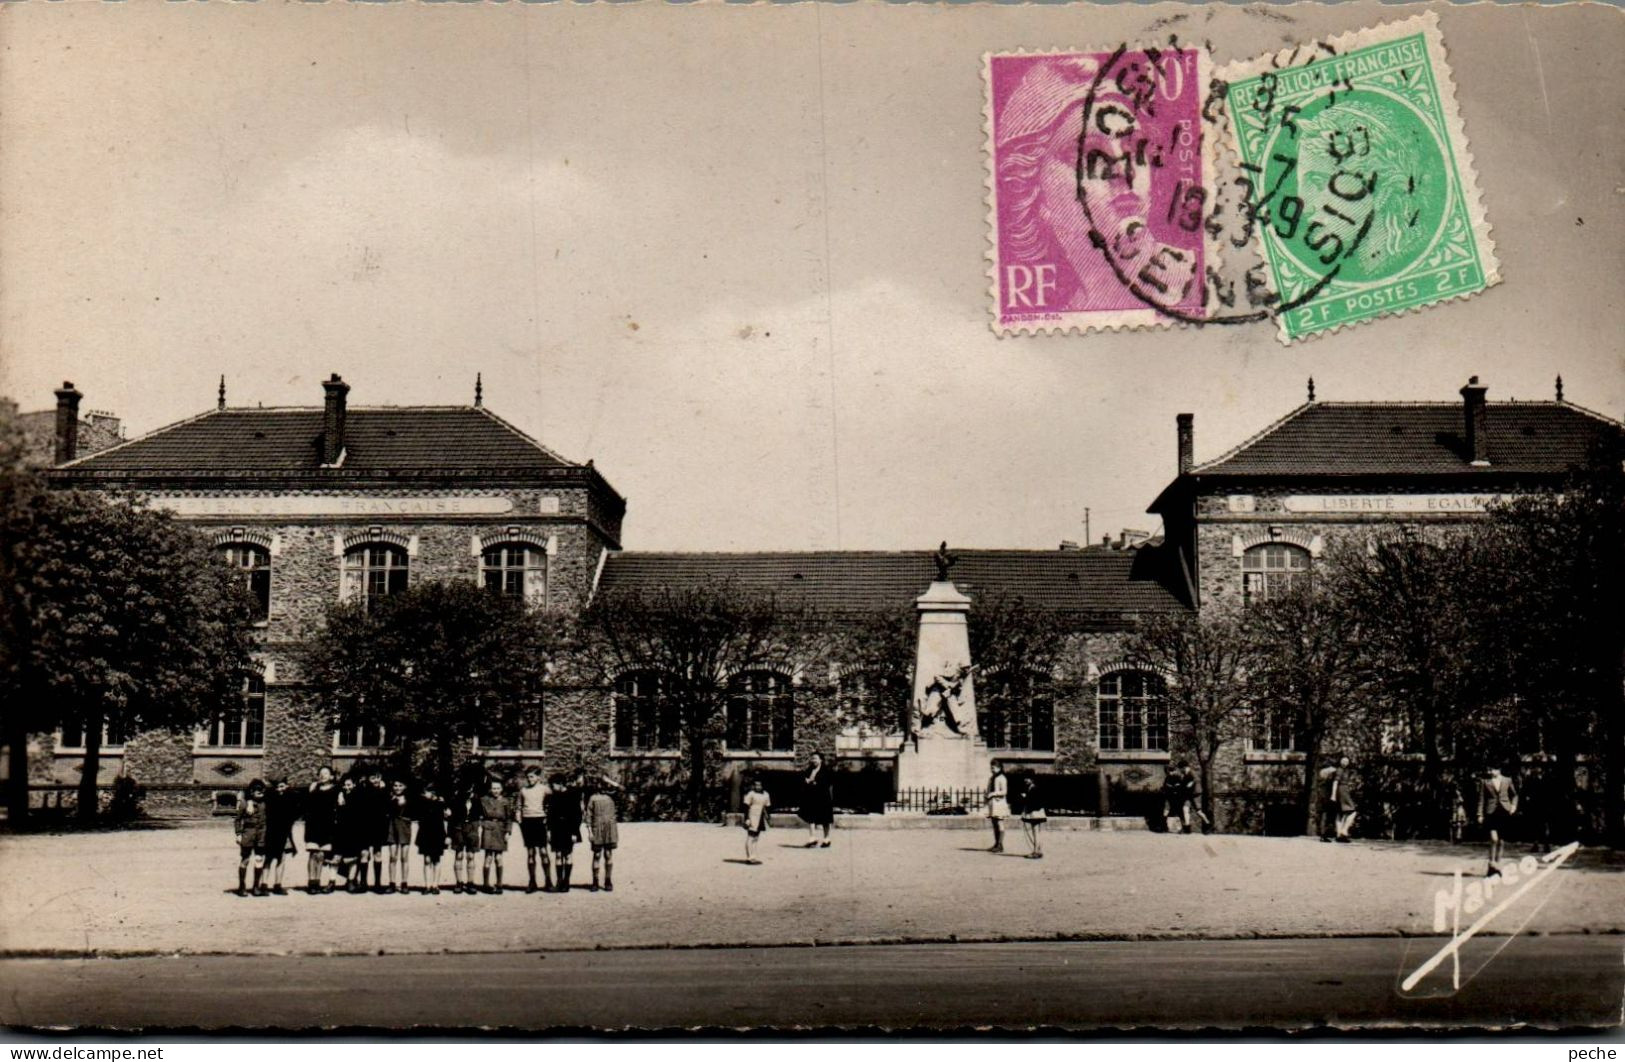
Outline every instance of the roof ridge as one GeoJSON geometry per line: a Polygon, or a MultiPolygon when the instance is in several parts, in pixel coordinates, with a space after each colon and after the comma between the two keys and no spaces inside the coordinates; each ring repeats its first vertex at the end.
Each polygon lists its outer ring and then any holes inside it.
{"type": "Polygon", "coordinates": [[[54,467],[63,469],[75,467],[87,461],[104,457],[167,432],[223,412],[215,408],[160,427],[144,434],[121,442],[109,447],[76,458],[72,461],[54,467]]]}
{"type": "Polygon", "coordinates": [[[1246,449],[1280,428],[1309,409],[1319,405],[1324,405],[1329,403],[1305,402],[1278,419],[1217,458],[1195,465],[1189,470],[1189,474],[1198,474],[1233,458],[1246,449]]]}
{"type": "Polygon", "coordinates": [[[582,467],[581,463],[569,460],[525,432],[519,429],[499,415],[482,406],[452,407],[455,408],[465,408],[485,416],[495,423],[536,448],[552,459],[566,465],[582,467]]]}
{"type": "Polygon", "coordinates": [[[1566,400],[1559,400],[1548,404],[1568,408],[1614,427],[1625,428],[1625,422],[1566,400]]]}

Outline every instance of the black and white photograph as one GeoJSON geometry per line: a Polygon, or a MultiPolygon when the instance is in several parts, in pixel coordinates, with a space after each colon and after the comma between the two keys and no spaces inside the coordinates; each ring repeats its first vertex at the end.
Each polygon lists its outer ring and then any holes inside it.
{"type": "Polygon", "coordinates": [[[336,1057],[343,1036],[414,1049],[433,1036],[495,1051],[515,1039],[1116,1038],[1123,1053],[1205,1039],[1460,1037],[1560,1051],[1621,1042],[1625,930],[1625,20],[1604,3],[850,3],[15,0],[0,5],[0,1015],[7,1046],[255,1041],[336,1057]]]}

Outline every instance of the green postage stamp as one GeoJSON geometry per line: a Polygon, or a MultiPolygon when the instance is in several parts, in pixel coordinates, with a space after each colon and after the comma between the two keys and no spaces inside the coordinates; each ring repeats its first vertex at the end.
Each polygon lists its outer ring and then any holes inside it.
{"type": "Polygon", "coordinates": [[[1476,294],[1500,279],[1436,18],[1430,13],[1224,68],[1217,74],[1224,88],[1230,136],[1258,247],[1278,301],[1275,314],[1282,340],[1289,342],[1359,322],[1476,294]]]}

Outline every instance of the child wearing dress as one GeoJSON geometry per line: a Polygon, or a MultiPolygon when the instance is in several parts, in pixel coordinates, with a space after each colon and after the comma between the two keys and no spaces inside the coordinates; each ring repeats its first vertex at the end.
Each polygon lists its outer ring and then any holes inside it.
{"type": "Polygon", "coordinates": [[[331,766],[323,765],[318,769],[316,782],[312,783],[304,798],[305,842],[309,857],[307,869],[307,890],[311,895],[333,891],[332,877],[334,826],[338,791],[331,766]]]}
{"type": "Polygon", "coordinates": [[[266,799],[266,875],[271,881],[271,893],[280,896],[287,894],[283,881],[287,858],[298,854],[293,839],[293,826],[299,815],[297,801],[285,777],[274,780],[266,799]]]}
{"type": "Polygon", "coordinates": [[[364,891],[366,865],[360,860],[366,846],[368,802],[355,777],[347,775],[341,783],[335,805],[334,849],[338,865],[338,874],[345,891],[352,893],[364,891]]]}
{"type": "Polygon", "coordinates": [[[614,784],[607,779],[602,779],[587,802],[585,815],[592,852],[593,872],[592,891],[598,891],[600,879],[600,862],[602,866],[602,884],[605,891],[613,891],[612,872],[614,851],[618,844],[617,809],[609,790],[614,784]]]}
{"type": "Polygon", "coordinates": [[[1023,831],[1029,845],[1028,858],[1037,859],[1043,858],[1040,837],[1041,826],[1047,821],[1047,814],[1040,795],[1037,781],[1033,776],[1029,775],[1021,781],[1019,796],[1021,810],[1020,814],[1023,831]]]}
{"type": "Polygon", "coordinates": [[[573,848],[582,831],[582,806],[580,790],[571,784],[565,775],[559,774],[553,777],[546,802],[548,837],[554,868],[554,892],[569,893],[573,848]]]}
{"type": "Polygon", "coordinates": [[[991,773],[987,788],[987,809],[986,813],[993,830],[994,842],[989,851],[999,853],[1004,851],[1003,841],[1004,821],[1009,815],[1008,794],[1008,782],[1001,763],[995,760],[991,765],[991,773]]]}
{"type": "Polygon", "coordinates": [[[504,794],[502,780],[492,779],[488,786],[488,793],[480,799],[480,846],[484,853],[483,876],[483,892],[501,895],[502,889],[503,856],[508,844],[508,836],[514,817],[512,804],[504,794]],[[491,888],[493,867],[495,872],[495,889],[491,888]]]}
{"type": "Polygon", "coordinates": [[[771,805],[769,794],[765,790],[762,782],[759,778],[752,781],[750,791],[743,797],[744,811],[743,823],[746,833],[746,863],[750,865],[760,865],[761,861],[756,858],[756,849],[758,840],[762,832],[768,828],[768,811],[771,805]]]}
{"type": "Polygon", "coordinates": [[[396,778],[391,784],[391,789],[387,802],[388,817],[387,840],[389,847],[389,875],[394,882],[393,889],[386,885],[385,892],[392,891],[404,894],[408,892],[408,877],[409,849],[412,837],[412,813],[405,779],[396,778]]]}
{"type": "Polygon", "coordinates": [[[425,894],[439,895],[440,862],[446,848],[447,834],[447,822],[451,815],[451,811],[446,802],[438,796],[434,782],[425,782],[417,809],[418,826],[416,836],[416,846],[423,862],[425,894]]]}
{"type": "Polygon", "coordinates": [[[262,876],[264,869],[266,849],[266,791],[264,783],[255,778],[247,787],[238,807],[235,822],[235,835],[240,854],[236,893],[239,897],[247,895],[246,882],[249,866],[253,866],[253,894],[260,897],[266,894],[262,876]]]}
{"type": "Polygon", "coordinates": [[[381,769],[375,767],[369,771],[366,784],[362,790],[364,794],[363,802],[366,809],[364,835],[362,886],[366,885],[366,862],[371,861],[373,891],[385,891],[384,872],[384,851],[388,843],[390,814],[387,785],[381,769]]]}

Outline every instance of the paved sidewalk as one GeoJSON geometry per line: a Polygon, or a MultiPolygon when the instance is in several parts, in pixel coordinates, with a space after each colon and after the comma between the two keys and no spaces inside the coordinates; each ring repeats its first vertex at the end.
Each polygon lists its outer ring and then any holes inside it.
{"type": "MultiPolygon", "coordinates": [[[[166,829],[0,837],[0,953],[29,954],[474,952],[612,947],[756,945],[901,941],[1358,935],[1429,932],[1433,890],[1449,884],[1452,871],[1482,872],[1482,848],[1384,842],[1326,845],[1312,839],[1162,835],[1139,832],[1058,832],[1046,837],[1043,861],[987,853],[988,836],[958,830],[838,831],[831,850],[803,850],[804,831],[772,829],[762,840],[763,866],[743,866],[743,833],[736,828],[689,824],[622,824],[615,893],[523,894],[523,855],[516,838],[508,856],[509,892],[502,896],[420,895],[235,898],[236,852],[228,823],[218,821],[166,829]]],[[[1523,932],[1625,932],[1625,861],[1616,852],[1583,851],[1544,888],[1550,894],[1523,932]]],[[[303,883],[303,859],[298,859],[287,882],[303,883]]],[[[1517,914],[1491,929],[1516,930],[1517,914]]],[[[591,880],[581,858],[574,881],[591,880]]]]}

